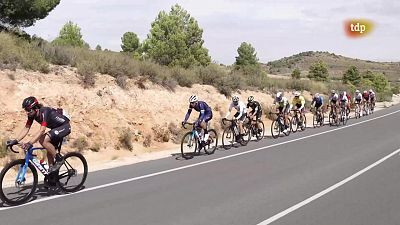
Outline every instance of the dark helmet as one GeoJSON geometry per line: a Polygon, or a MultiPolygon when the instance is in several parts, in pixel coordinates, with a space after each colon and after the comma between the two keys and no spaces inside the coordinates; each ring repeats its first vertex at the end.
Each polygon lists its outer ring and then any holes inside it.
{"type": "Polygon", "coordinates": [[[28,97],[24,99],[22,104],[22,108],[26,110],[30,110],[35,108],[39,105],[38,101],[35,97],[31,96],[29,97],[28,97]]]}
{"type": "Polygon", "coordinates": [[[253,96],[249,96],[248,98],[248,102],[253,102],[254,101],[254,97],[253,96]]]}

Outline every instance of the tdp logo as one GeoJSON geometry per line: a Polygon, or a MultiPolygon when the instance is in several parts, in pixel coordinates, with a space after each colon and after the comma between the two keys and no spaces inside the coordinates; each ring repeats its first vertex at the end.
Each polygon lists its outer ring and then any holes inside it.
{"type": "Polygon", "coordinates": [[[373,27],[373,23],[369,20],[363,19],[351,19],[353,20],[348,20],[344,22],[344,25],[345,31],[348,37],[355,38],[362,37],[368,34],[372,31],[373,27]]]}

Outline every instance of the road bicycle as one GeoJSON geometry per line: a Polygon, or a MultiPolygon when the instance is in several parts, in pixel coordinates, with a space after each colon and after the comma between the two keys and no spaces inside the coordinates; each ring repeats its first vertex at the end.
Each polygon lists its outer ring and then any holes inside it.
{"type": "Polygon", "coordinates": [[[300,112],[299,110],[295,109],[294,110],[290,110],[295,113],[294,114],[291,120],[291,131],[294,133],[298,131],[299,127],[303,132],[306,128],[306,117],[304,116],[302,116],[303,119],[300,118],[301,113],[300,112]]]}
{"type": "MultiPolygon", "coordinates": [[[[56,146],[57,154],[64,158],[64,163],[59,170],[49,173],[48,168],[41,164],[37,157],[33,152],[37,150],[43,150],[46,148],[36,148],[32,147],[24,151],[26,158],[14,160],[6,165],[2,170],[0,176],[0,197],[2,201],[10,205],[18,205],[27,202],[33,195],[38,185],[38,170],[44,175],[44,182],[47,188],[55,188],[59,187],[63,192],[74,192],[81,189],[87,177],[88,171],[88,166],[85,158],[80,152],[69,152],[62,156],[60,152],[61,150],[62,140],[56,146]]],[[[13,148],[13,144],[6,147],[15,153],[20,153],[13,148]]]]}
{"type": "Polygon", "coordinates": [[[337,114],[337,106],[336,104],[332,106],[331,105],[331,109],[329,115],[329,122],[330,126],[339,126],[340,124],[339,118],[337,114]]]}
{"type": "Polygon", "coordinates": [[[321,107],[318,109],[314,108],[313,119],[313,127],[315,128],[321,126],[325,125],[324,124],[324,118],[325,120],[324,114],[321,108],[321,107]]]}
{"type": "Polygon", "coordinates": [[[248,129],[250,133],[250,137],[255,137],[257,142],[258,141],[261,140],[264,136],[265,132],[265,128],[264,124],[262,120],[257,118],[257,120],[255,121],[253,121],[248,117],[246,121],[248,121],[243,125],[248,129]],[[261,124],[261,130],[259,130],[258,125],[261,124]]]}
{"type": "Polygon", "coordinates": [[[288,136],[290,133],[291,128],[290,127],[290,123],[288,126],[285,122],[285,121],[283,113],[279,112],[274,113],[270,112],[269,114],[276,114],[276,118],[273,121],[271,125],[271,134],[274,139],[278,138],[282,132],[285,136],[288,136]]]}
{"type": "Polygon", "coordinates": [[[223,148],[227,150],[231,148],[234,144],[235,143],[239,143],[243,146],[247,145],[251,138],[248,126],[245,126],[245,122],[243,125],[244,132],[242,138],[239,138],[239,134],[240,134],[238,125],[236,119],[231,120],[223,118],[222,121],[223,125],[226,125],[225,121],[226,122],[230,122],[230,125],[224,129],[222,137],[222,142],[223,148]]]}
{"type": "Polygon", "coordinates": [[[181,154],[183,158],[187,159],[191,159],[203,149],[205,150],[205,153],[209,155],[214,153],[217,148],[218,144],[218,137],[217,132],[213,129],[208,129],[208,123],[207,125],[208,133],[209,135],[207,140],[204,140],[203,144],[202,142],[203,138],[202,132],[202,128],[200,127],[196,127],[196,123],[189,123],[187,122],[182,126],[186,129],[185,125],[192,125],[192,130],[186,133],[183,137],[181,143],[181,154]]]}
{"type": "Polygon", "coordinates": [[[346,125],[349,118],[348,117],[348,108],[347,110],[346,104],[342,103],[340,106],[340,116],[339,120],[340,119],[339,123],[343,123],[341,124],[346,125]]]}
{"type": "Polygon", "coordinates": [[[360,114],[362,114],[361,109],[360,103],[355,103],[355,117],[356,119],[361,118],[362,115],[360,114]]]}

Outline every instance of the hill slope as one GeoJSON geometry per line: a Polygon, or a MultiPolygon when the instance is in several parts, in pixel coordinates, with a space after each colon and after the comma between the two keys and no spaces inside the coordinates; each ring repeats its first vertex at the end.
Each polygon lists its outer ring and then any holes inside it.
{"type": "Polygon", "coordinates": [[[290,75],[292,71],[296,68],[298,68],[302,71],[302,75],[307,75],[310,65],[320,60],[321,60],[327,64],[330,76],[332,77],[341,78],[344,72],[351,66],[355,66],[362,72],[369,70],[375,72],[381,72],[385,74],[391,82],[398,81],[400,77],[400,62],[375,62],[373,61],[356,59],[334,54],[335,53],[323,52],[317,52],[310,51],[306,52],[303,52],[289,57],[285,57],[281,59],[269,62],[263,65],[268,72],[272,74],[277,74],[290,75]]]}

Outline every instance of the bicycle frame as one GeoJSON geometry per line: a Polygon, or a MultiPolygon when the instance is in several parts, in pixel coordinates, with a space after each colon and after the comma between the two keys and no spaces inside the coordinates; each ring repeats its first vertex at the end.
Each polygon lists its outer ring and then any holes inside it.
{"type": "Polygon", "coordinates": [[[16,180],[17,183],[21,183],[24,181],[25,177],[29,162],[31,162],[37,170],[38,170],[45,176],[49,174],[48,170],[41,165],[39,160],[37,159],[33,153],[33,151],[38,150],[43,150],[46,148],[34,148],[32,147],[26,151],[25,158],[25,162],[24,166],[19,168],[17,175],[16,180]]]}

